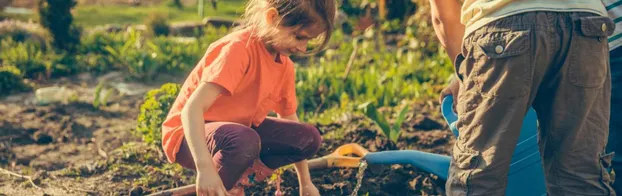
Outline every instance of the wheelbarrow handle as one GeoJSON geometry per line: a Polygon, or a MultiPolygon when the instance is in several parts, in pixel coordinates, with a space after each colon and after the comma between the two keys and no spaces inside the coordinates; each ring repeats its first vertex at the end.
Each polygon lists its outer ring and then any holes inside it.
{"type": "Polygon", "coordinates": [[[443,98],[441,106],[441,112],[448,125],[451,130],[456,137],[459,135],[455,122],[459,119],[456,113],[454,112],[453,107],[453,95],[449,95],[444,98],[443,98]]]}
{"type": "Polygon", "coordinates": [[[443,98],[442,103],[441,110],[442,114],[446,119],[449,123],[451,123],[455,122],[458,118],[457,114],[454,112],[453,107],[453,96],[451,95],[447,95],[447,96],[443,98]]]}
{"type": "Polygon", "coordinates": [[[181,195],[190,195],[196,193],[196,186],[195,184],[192,184],[188,185],[166,190],[148,195],[151,196],[171,196],[176,195],[174,196],[181,195]]]}

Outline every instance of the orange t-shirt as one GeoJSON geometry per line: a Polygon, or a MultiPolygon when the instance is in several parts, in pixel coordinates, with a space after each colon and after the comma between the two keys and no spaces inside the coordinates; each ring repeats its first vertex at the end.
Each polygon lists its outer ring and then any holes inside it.
{"type": "Polygon", "coordinates": [[[294,114],[297,108],[294,65],[290,58],[285,56],[280,56],[280,64],[270,54],[261,40],[251,34],[251,30],[243,29],[225,36],[210,45],[205,54],[197,66],[193,69],[184,83],[162,126],[162,146],[169,161],[174,163],[184,134],[180,114],[189,97],[198,86],[199,82],[210,82],[222,86],[225,90],[215,101],[209,109],[202,115],[205,121],[233,122],[248,126],[254,125],[258,126],[267,116],[271,110],[283,116],[294,114]]]}

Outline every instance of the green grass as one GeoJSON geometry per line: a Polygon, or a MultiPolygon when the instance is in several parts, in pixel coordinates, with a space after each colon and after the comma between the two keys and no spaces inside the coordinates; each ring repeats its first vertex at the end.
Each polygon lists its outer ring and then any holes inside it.
{"type": "Polygon", "coordinates": [[[0,21],[4,20],[5,19],[12,19],[27,22],[32,18],[33,22],[35,19],[32,15],[26,14],[19,14],[7,13],[0,11],[0,21]]]}
{"type": "MultiPolygon", "coordinates": [[[[133,7],[124,5],[112,5],[108,6],[92,5],[77,5],[74,12],[74,20],[76,24],[85,27],[90,27],[108,24],[143,24],[146,18],[153,12],[166,14],[171,22],[186,21],[199,21],[203,19],[198,14],[198,5],[187,5],[181,9],[169,7],[166,2],[161,5],[133,7]]],[[[217,11],[213,9],[207,0],[204,11],[204,17],[212,16],[216,16],[232,18],[237,18],[243,13],[246,1],[244,0],[229,0],[219,2],[217,11]]],[[[35,14],[27,15],[23,15],[7,14],[6,17],[27,21],[29,19],[37,20],[35,14]]]]}

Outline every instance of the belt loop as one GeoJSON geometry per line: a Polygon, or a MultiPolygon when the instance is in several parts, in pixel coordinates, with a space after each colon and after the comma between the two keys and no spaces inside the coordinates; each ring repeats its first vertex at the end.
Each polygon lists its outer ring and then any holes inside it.
{"type": "Polygon", "coordinates": [[[571,28],[573,31],[578,30],[580,31],[581,26],[581,22],[580,18],[582,18],[576,14],[575,15],[574,13],[570,16],[571,20],[570,22],[571,28]]]}
{"type": "Polygon", "coordinates": [[[582,12],[570,12],[569,15],[570,13],[570,18],[571,18],[573,22],[580,21],[580,20],[583,16],[584,15],[580,13],[582,12]]]}

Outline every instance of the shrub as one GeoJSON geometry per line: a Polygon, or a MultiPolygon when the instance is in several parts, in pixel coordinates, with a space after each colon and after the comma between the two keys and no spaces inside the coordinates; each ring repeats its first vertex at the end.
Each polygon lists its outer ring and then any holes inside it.
{"type": "Polygon", "coordinates": [[[42,26],[48,29],[52,35],[53,39],[53,43],[55,47],[68,51],[72,51],[79,44],[80,38],[80,29],[77,27],[72,25],[73,17],[70,10],[78,3],[74,0],[39,0],[38,8],[39,20],[42,26]]]}
{"type": "Polygon", "coordinates": [[[10,93],[27,91],[33,89],[23,82],[23,76],[21,72],[17,67],[10,65],[6,66],[0,66],[0,96],[5,96],[10,94],[10,93]]]}
{"type": "Polygon", "coordinates": [[[179,92],[180,85],[172,83],[166,83],[160,87],[162,88],[152,90],[147,93],[145,97],[145,101],[140,108],[140,113],[137,122],[136,133],[142,137],[144,142],[156,145],[161,145],[161,126],[165,119],[171,107],[179,92]]]}
{"type": "Polygon", "coordinates": [[[79,52],[83,54],[92,53],[100,54],[109,55],[108,51],[105,48],[108,46],[115,48],[122,46],[127,40],[125,33],[107,32],[94,32],[81,37],[81,43],[79,48],[79,52]]]}
{"type": "Polygon", "coordinates": [[[170,0],[168,6],[171,7],[177,8],[179,9],[183,8],[183,4],[182,4],[181,0],[170,0]]]}
{"type": "Polygon", "coordinates": [[[163,14],[159,13],[151,13],[147,19],[146,18],[145,24],[147,28],[148,33],[153,36],[168,36],[170,32],[170,27],[167,16],[163,14]]]}
{"type": "Polygon", "coordinates": [[[41,45],[41,47],[46,47],[47,44],[51,42],[51,37],[45,28],[35,23],[28,23],[15,20],[6,20],[0,22],[0,40],[7,39],[11,39],[18,42],[22,42],[31,41],[37,43],[41,45]]]}
{"type": "Polygon", "coordinates": [[[23,42],[19,43],[9,39],[1,41],[0,48],[0,59],[2,63],[16,66],[26,78],[39,79],[48,78],[51,74],[53,66],[59,59],[59,56],[53,53],[44,51],[39,47],[37,45],[30,42],[23,42]]]}
{"type": "Polygon", "coordinates": [[[109,55],[112,63],[116,66],[126,70],[129,74],[129,78],[144,81],[151,81],[163,65],[159,61],[158,53],[154,52],[159,47],[152,43],[151,39],[144,39],[139,31],[130,31],[124,44],[119,46],[106,46],[105,48],[109,55]]]}

